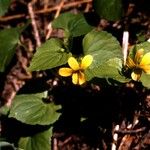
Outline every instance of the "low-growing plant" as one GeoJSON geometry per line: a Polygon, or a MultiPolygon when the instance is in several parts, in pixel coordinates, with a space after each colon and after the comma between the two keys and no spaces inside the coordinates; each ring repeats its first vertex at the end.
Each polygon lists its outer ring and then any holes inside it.
{"type": "MultiPolygon", "coordinates": [[[[99,84],[100,80],[98,79],[106,79],[110,85],[118,85],[133,82],[141,83],[146,88],[150,88],[150,43],[146,41],[135,45],[129,48],[126,63],[124,64],[121,44],[119,42],[112,34],[92,26],[88,24],[83,14],[64,13],[52,22],[52,27],[56,29],[62,29],[64,32],[64,36],[62,39],[58,38],[51,38],[45,41],[41,46],[37,48],[35,52],[28,68],[30,72],[47,70],[52,71],[55,76],[61,81],[66,82],[68,81],[73,86],[84,88],[93,82],[99,84]],[[79,39],[77,44],[75,39],[79,39]]],[[[19,149],[34,150],[46,150],[50,149],[51,141],[49,140],[52,136],[52,130],[55,123],[61,115],[61,110],[62,106],[57,104],[54,102],[46,101],[49,95],[48,90],[43,92],[27,94],[18,94],[14,99],[11,106],[6,114],[7,114],[9,118],[13,118],[25,124],[33,126],[41,126],[42,130],[37,132],[30,136],[20,137],[18,144],[19,149]]],[[[15,48],[19,41],[19,36],[23,28],[12,28],[8,29],[0,30],[0,71],[4,72],[10,62],[15,52],[15,48]]],[[[119,11],[121,6],[118,7],[119,11]]]]}

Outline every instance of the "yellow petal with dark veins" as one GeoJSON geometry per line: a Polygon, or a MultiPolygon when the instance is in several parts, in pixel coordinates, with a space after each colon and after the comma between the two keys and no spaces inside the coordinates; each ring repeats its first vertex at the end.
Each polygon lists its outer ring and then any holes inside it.
{"type": "Polygon", "coordinates": [[[136,66],[133,60],[129,57],[127,57],[127,59],[126,63],[127,67],[131,69],[135,67],[136,66]]]}
{"type": "Polygon", "coordinates": [[[79,85],[81,85],[86,82],[85,75],[84,73],[80,71],[79,74],[79,85]]]}
{"type": "Polygon", "coordinates": [[[79,78],[78,73],[73,73],[72,76],[72,80],[73,84],[78,84],[79,78]]]}
{"type": "Polygon", "coordinates": [[[85,56],[84,56],[81,62],[81,64],[80,68],[84,70],[85,69],[90,66],[93,60],[93,57],[91,55],[87,55],[85,56]]]}
{"type": "Polygon", "coordinates": [[[135,64],[139,64],[140,60],[143,56],[144,49],[138,49],[140,50],[136,50],[138,51],[136,52],[134,60],[135,64]]]}
{"type": "Polygon", "coordinates": [[[71,68],[75,71],[79,70],[80,69],[79,64],[75,58],[74,57],[70,57],[68,60],[68,63],[71,68]]]}
{"type": "Polygon", "coordinates": [[[60,68],[58,74],[59,72],[59,75],[66,77],[71,76],[73,72],[74,71],[70,68],[60,68]]]}
{"type": "Polygon", "coordinates": [[[145,54],[142,59],[140,63],[140,66],[149,65],[150,65],[150,52],[149,52],[145,54]]]}

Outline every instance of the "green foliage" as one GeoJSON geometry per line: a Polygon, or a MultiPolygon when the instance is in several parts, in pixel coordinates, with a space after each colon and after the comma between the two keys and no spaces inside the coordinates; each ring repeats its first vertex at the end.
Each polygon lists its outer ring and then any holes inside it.
{"type": "MultiPolygon", "coordinates": [[[[135,55],[137,50],[142,49],[144,49],[144,54],[148,53],[149,51],[150,53],[150,42],[143,42],[141,43],[136,45],[130,48],[130,50],[129,57],[130,55],[133,59],[135,55]]],[[[142,83],[144,87],[150,88],[150,75],[146,74],[143,72],[141,77],[140,80],[142,83]]]]}
{"type": "Polygon", "coordinates": [[[10,28],[8,29],[0,30],[0,72],[4,72],[6,68],[10,62],[13,56],[14,56],[15,50],[16,47],[19,40],[19,36],[21,32],[19,31],[22,31],[22,28],[10,28]]]}
{"type": "Polygon", "coordinates": [[[150,42],[145,41],[147,42],[142,42],[138,44],[134,45],[131,47],[130,46],[129,52],[129,56],[132,58],[134,58],[135,55],[137,50],[142,49],[144,49],[144,54],[148,52],[150,52],[150,42]]]}
{"type": "MultiPolygon", "coordinates": [[[[95,77],[106,78],[111,78],[115,79],[120,82],[126,82],[125,77],[120,74],[122,69],[122,57],[121,48],[119,42],[110,34],[104,31],[100,31],[92,30],[92,31],[85,35],[84,39],[83,40],[83,49],[84,55],[88,55],[89,54],[93,56],[93,62],[92,64],[86,72],[87,80],[89,80],[95,77]]],[[[30,65],[29,70],[35,71],[36,70],[42,70],[49,69],[60,66],[66,64],[68,59],[71,55],[71,53],[67,52],[67,48],[69,52],[69,50],[61,40],[52,38],[44,43],[40,48],[38,48],[32,60],[30,65]]]]}
{"type": "Polygon", "coordinates": [[[75,37],[83,35],[87,33],[93,29],[93,27],[88,24],[85,19],[83,15],[84,14],[77,14],[77,15],[70,13],[63,13],[65,14],[61,14],[58,18],[54,20],[52,24],[53,28],[59,28],[64,30],[66,34],[72,37],[75,37]]]}
{"type": "Polygon", "coordinates": [[[53,39],[48,40],[38,48],[32,60],[30,65],[29,70],[34,71],[50,69],[64,64],[66,63],[68,59],[68,58],[72,55],[65,50],[65,45],[64,47],[63,41],[60,41],[62,40],[51,38],[53,39]]]}
{"type": "Polygon", "coordinates": [[[70,39],[70,37],[74,37],[82,35],[87,33],[93,29],[93,27],[87,24],[87,23],[83,15],[81,14],[76,15],[71,13],[65,13],[61,15],[58,18],[53,21],[53,27],[56,28],[60,28],[64,30],[66,34],[66,41],[64,39],[64,43],[62,40],[51,38],[53,39],[48,40],[43,44],[42,44],[40,48],[38,48],[30,64],[29,70],[34,71],[50,69],[56,67],[66,64],[68,59],[71,55],[71,53],[67,52],[72,50],[70,48],[69,50],[69,45],[72,42],[68,39],[70,39]],[[71,42],[69,44],[65,42],[67,41],[71,42]]]}
{"type": "Polygon", "coordinates": [[[60,110],[60,105],[56,105],[53,103],[47,103],[43,102],[43,93],[39,94],[32,94],[20,95],[16,96],[14,100],[11,108],[10,111],[9,117],[12,117],[24,123],[34,125],[38,124],[41,125],[45,125],[52,124],[59,118],[60,114],[61,113],[56,112],[59,108],[60,110]]]}
{"type": "Polygon", "coordinates": [[[11,0],[0,0],[0,16],[2,16],[6,13],[9,6],[11,2],[11,0]]]}
{"type": "Polygon", "coordinates": [[[50,140],[52,136],[52,128],[50,128],[50,129],[36,134],[30,137],[24,137],[20,138],[19,143],[19,148],[23,149],[24,150],[51,150],[51,140],[50,140]]]}
{"type": "Polygon", "coordinates": [[[142,42],[136,45],[135,46],[136,50],[138,50],[142,48],[144,49],[144,53],[150,52],[150,42],[149,42],[145,41],[147,42],[142,42]]]}
{"type": "Polygon", "coordinates": [[[5,150],[9,149],[7,150],[11,149],[9,150],[15,150],[16,149],[13,144],[10,143],[5,141],[0,141],[0,149],[2,150],[3,149],[7,149],[5,150]]]}
{"type": "MultiPolygon", "coordinates": [[[[64,42],[58,39],[53,38],[49,40],[40,47],[35,54],[30,65],[29,69],[33,71],[38,70],[52,69],[52,68],[60,66],[66,64],[68,59],[72,54],[71,53],[71,48],[69,48],[69,44],[72,43],[73,39],[71,38],[70,40],[70,35],[73,37],[85,34],[88,30],[90,32],[85,35],[82,42],[83,48],[83,54],[76,56],[79,57],[82,55],[86,55],[90,54],[93,58],[93,62],[92,63],[87,70],[85,70],[86,79],[89,80],[96,77],[101,78],[109,78],[117,81],[118,82],[127,82],[131,80],[131,78],[125,77],[127,76],[123,74],[124,65],[123,67],[122,58],[123,58],[122,54],[122,50],[120,45],[116,38],[111,35],[111,34],[104,31],[91,30],[90,25],[87,29],[86,32],[81,28],[85,29],[87,27],[83,25],[83,21],[86,25],[83,15],[79,14],[80,15],[75,15],[70,13],[66,13],[61,15],[57,19],[53,21],[53,27],[57,28],[61,28],[65,30],[65,31],[69,36],[64,38],[64,42]],[[69,43],[66,44],[66,38],[69,43]],[[71,22],[75,21],[77,23],[76,24],[71,22]],[[79,32],[79,28],[80,30],[82,32],[79,32]],[[82,33],[83,34],[78,34],[78,33],[82,33]]],[[[144,42],[139,44],[138,44],[130,49],[130,51],[129,55],[133,58],[135,54],[137,49],[144,48],[145,52],[145,53],[149,52],[150,47],[150,43],[148,42],[144,42]]],[[[141,76],[141,81],[144,86],[149,87],[149,82],[145,82],[149,80],[149,76],[143,74],[142,78],[141,76]]],[[[114,0],[113,2],[108,4],[109,6],[108,7],[112,6],[113,8],[111,9],[115,9],[115,5],[114,0]]],[[[100,4],[104,2],[105,1],[100,1],[100,4]]]]}
{"type": "Polygon", "coordinates": [[[94,69],[89,69],[86,71],[87,79],[89,80],[95,77],[104,78],[109,79],[107,78],[113,79],[119,82],[126,82],[130,80],[126,78],[122,75],[121,70],[122,72],[122,60],[118,58],[113,58],[115,59],[111,59],[98,67],[92,68],[94,69]]]}
{"type": "Polygon", "coordinates": [[[9,112],[10,108],[8,106],[4,105],[5,106],[0,107],[0,114],[3,115],[7,115],[9,112]]]}
{"type": "Polygon", "coordinates": [[[140,79],[140,81],[141,81],[143,86],[149,89],[150,89],[150,75],[148,74],[142,73],[142,75],[140,79]]]}
{"type": "Polygon", "coordinates": [[[94,60],[94,64],[93,62],[92,66],[97,67],[110,59],[114,58],[112,57],[117,57],[122,58],[121,49],[119,42],[117,41],[115,37],[114,37],[110,34],[104,31],[99,31],[93,30],[86,35],[83,40],[83,50],[85,55],[89,54],[93,56],[94,60]]]}
{"type": "Polygon", "coordinates": [[[97,13],[100,17],[111,21],[115,21],[120,19],[122,17],[123,13],[122,4],[122,0],[94,0],[93,3],[94,8],[97,13]]]}
{"type": "Polygon", "coordinates": [[[125,81],[125,77],[121,76],[119,72],[121,72],[122,68],[122,59],[121,48],[119,42],[110,34],[104,31],[97,31],[93,30],[86,35],[83,40],[83,47],[84,53],[85,55],[89,54],[93,56],[93,62],[92,64],[86,72],[87,78],[88,80],[94,78],[94,77],[107,78],[112,78],[122,82],[125,81]]]}
{"type": "MultiPolygon", "coordinates": [[[[124,66],[123,63],[122,49],[119,42],[117,40],[113,35],[105,31],[100,31],[88,24],[83,14],[64,13],[57,18],[52,23],[53,28],[60,29],[64,29],[64,39],[52,38],[48,40],[39,47],[36,51],[32,59],[29,67],[29,71],[39,71],[44,70],[51,69],[67,65],[68,59],[74,54],[73,51],[77,47],[79,52],[74,56],[79,63],[79,67],[77,63],[72,61],[72,65],[78,66],[70,69],[66,69],[69,77],[72,73],[78,81],[79,76],[84,77],[84,72],[87,80],[88,81],[99,78],[104,79],[112,79],[111,81],[115,83],[118,82],[124,83],[130,81],[131,81],[131,73],[135,68],[135,66],[132,67],[124,66]],[[87,55],[91,55],[89,61],[86,59],[81,59],[87,55]],[[81,62],[88,62],[85,65],[81,62]],[[78,70],[80,74],[78,75],[78,70]],[[89,66],[87,65],[89,62],[89,66]]],[[[10,108],[7,106],[2,107],[0,113],[4,116],[8,116],[9,118],[13,118],[19,121],[24,125],[41,125],[38,127],[45,127],[48,129],[41,132],[37,132],[33,135],[29,135],[28,137],[21,137],[18,144],[19,149],[28,150],[51,150],[51,143],[52,131],[54,123],[58,120],[61,114],[62,113],[58,112],[61,108],[61,106],[47,100],[48,95],[46,90],[46,92],[34,94],[25,94],[17,95],[14,99],[12,104],[10,108]]],[[[22,27],[12,28],[0,30],[0,72],[4,72],[14,56],[16,47],[19,41],[19,36],[26,26],[22,27]]],[[[122,4],[122,0],[93,0],[94,8],[101,18],[104,18],[111,21],[115,21],[121,18],[123,13],[122,4]]],[[[138,49],[144,48],[144,53],[150,52],[150,42],[144,42],[134,46],[130,49],[129,56],[133,59],[138,49]]],[[[150,88],[150,75],[143,72],[141,76],[140,81],[145,88],[150,88]]],[[[4,15],[8,8],[11,1],[9,0],[0,0],[0,16],[4,15]]],[[[9,146],[16,150],[13,144],[2,141],[0,148],[9,146]]],[[[63,107],[63,113],[66,114],[65,107],[68,106],[61,103],[63,107]]],[[[80,120],[82,122],[89,118],[85,115],[87,117],[81,117],[80,120]]],[[[67,104],[68,97],[63,97],[63,101],[67,104]]],[[[72,100],[68,104],[72,104],[75,99],[72,100]]],[[[58,78],[58,69],[56,75],[58,78]]],[[[64,86],[59,86],[60,89],[64,86]]],[[[67,82],[67,87],[69,84],[67,82]]],[[[80,93],[82,90],[80,88],[80,93]]],[[[75,97],[78,98],[79,96],[75,97]]]]}

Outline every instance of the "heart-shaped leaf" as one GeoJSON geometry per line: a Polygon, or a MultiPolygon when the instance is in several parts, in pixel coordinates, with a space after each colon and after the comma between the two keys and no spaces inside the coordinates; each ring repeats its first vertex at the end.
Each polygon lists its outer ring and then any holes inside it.
{"type": "Polygon", "coordinates": [[[83,47],[84,53],[85,55],[89,54],[93,56],[94,60],[91,66],[92,68],[99,67],[97,66],[101,65],[106,62],[110,59],[117,57],[118,58],[122,58],[121,48],[119,43],[116,39],[115,37],[114,37],[110,34],[104,31],[97,31],[93,30],[84,37],[83,42],[83,47]]]}
{"type": "Polygon", "coordinates": [[[56,105],[53,103],[44,103],[42,99],[43,97],[43,93],[39,94],[34,94],[20,95],[16,96],[14,100],[11,108],[10,111],[9,117],[11,117],[15,118],[20,121],[24,123],[33,125],[37,124],[42,125],[46,125],[54,123],[59,117],[60,115],[61,114],[56,111],[59,109],[60,109],[60,105],[56,105]]]}
{"type": "Polygon", "coordinates": [[[63,65],[63,64],[67,63],[68,58],[72,55],[71,54],[65,51],[63,43],[63,41],[60,41],[62,40],[51,38],[53,39],[48,40],[37,49],[36,53],[35,53],[30,65],[29,70],[34,71],[44,70],[53,68],[59,66],[63,65]]]}
{"type": "Polygon", "coordinates": [[[89,80],[93,78],[93,77],[108,78],[112,78],[116,80],[121,82],[125,82],[125,78],[122,74],[121,76],[122,64],[122,57],[121,48],[119,43],[116,39],[115,37],[114,37],[110,34],[104,31],[97,31],[93,30],[84,37],[83,42],[84,55],[85,55],[89,54],[93,56],[93,61],[91,65],[86,71],[87,80],[89,80]]]}
{"type": "Polygon", "coordinates": [[[51,150],[51,140],[50,140],[52,136],[52,128],[50,128],[50,129],[36,134],[30,137],[24,137],[20,138],[19,143],[19,148],[25,150],[51,150]]]}
{"type": "Polygon", "coordinates": [[[4,72],[6,67],[7,67],[11,60],[14,55],[16,46],[19,40],[20,30],[20,29],[23,30],[20,28],[21,29],[17,28],[8,28],[10,29],[5,29],[0,31],[0,72],[4,72]]]}
{"type": "Polygon", "coordinates": [[[75,37],[83,35],[87,33],[93,29],[93,27],[89,25],[86,21],[84,16],[82,15],[84,14],[77,14],[67,13],[63,13],[65,14],[61,14],[58,18],[53,21],[52,26],[55,28],[59,28],[65,30],[66,33],[73,37],[75,37]]]}
{"type": "Polygon", "coordinates": [[[123,14],[122,1],[120,0],[94,0],[93,3],[94,8],[97,13],[100,17],[111,21],[115,21],[121,18],[123,14]]]}
{"type": "Polygon", "coordinates": [[[150,42],[146,42],[148,41],[137,44],[133,46],[129,49],[129,55],[133,58],[135,55],[136,51],[140,49],[144,49],[144,53],[150,52],[150,42]]]}
{"type": "Polygon", "coordinates": [[[129,81],[128,79],[123,76],[121,72],[122,72],[122,60],[118,58],[114,58],[112,59],[111,59],[102,65],[98,66],[97,68],[87,69],[85,73],[86,73],[86,76],[88,80],[92,79],[93,77],[104,78],[108,79],[110,78],[119,82],[123,82],[122,83],[129,81]]]}
{"type": "Polygon", "coordinates": [[[2,16],[6,13],[11,2],[11,0],[0,0],[0,16],[2,16]]]}
{"type": "Polygon", "coordinates": [[[0,149],[3,150],[15,150],[16,149],[14,145],[15,144],[8,143],[10,142],[2,141],[2,140],[1,138],[0,145],[0,149]]]}
{"type": "Polygon", "coordinates": [[[140,79],[140,81],[141,81],[143,86],[149,88],[150,88],[150,75],[148,74],[142,73],[142,75],[140,79]]]}

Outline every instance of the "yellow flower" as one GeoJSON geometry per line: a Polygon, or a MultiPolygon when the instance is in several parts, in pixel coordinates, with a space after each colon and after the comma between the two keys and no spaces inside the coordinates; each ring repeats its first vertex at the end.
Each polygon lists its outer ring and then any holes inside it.
{"type": "Polygon", "coordinates": [[[149,52],[144,55],[143,56],[144,49],[139,49],[136,53],[134,59],[133,59],[130,57],[127,58],[127,62],[126,64],[128,68],[132,69],[132,71],[131,76],[133,80],[138,81],[140,79],[142,72],[142,71],[148,74],[150,74],[150,52],[149,52]]]}
{"type": "Polygon", "coordinates": [[[84,71],[86,69],[90,66],[93,60],[93,57],[90,55],[86,55],[86,57],[85,55],[81,61],[81,63],[77,63],[79,62],[73,57],[71,57],[68,59],[68,63],[70,67],[71,68],[60,68],[59,71],[59,75],[66,77],[71,76],[72,76],[72,80],[73,84],[77,84],[81,85],[86,82],[84,71]]]}

